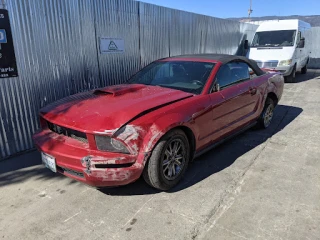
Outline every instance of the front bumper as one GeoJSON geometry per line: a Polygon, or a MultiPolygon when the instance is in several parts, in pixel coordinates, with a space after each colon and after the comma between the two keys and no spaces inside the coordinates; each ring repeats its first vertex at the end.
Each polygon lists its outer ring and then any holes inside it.
{"type": "Polygon", "coordinates": [[[275,70],[280,72],[284,75],[282,76],[287,76],[291,74],[292,71],[294,66],[283,66],[279,67],[276,67],[275,70]]]}
{"type": "Polygon", "coordinates": [[[132,155],[115,153],[103,152],[96,150],[90,150],[87,144],[78,141],[64,136],[59,135],[49,130],[42,130],[34,134],[33,140],[38,150],[54,157],[56,161],[57,171],[69,177],[95,187],[117,186],[124,185],[135,181],[141,176],[144,166],[146,158],[148,157],[148,153],[140,153],[136,155],[132,155]]]}

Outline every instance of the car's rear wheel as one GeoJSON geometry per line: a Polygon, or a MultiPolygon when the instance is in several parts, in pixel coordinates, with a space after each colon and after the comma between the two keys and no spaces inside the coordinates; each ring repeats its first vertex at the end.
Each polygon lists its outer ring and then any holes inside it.
{"type": "Polygon", "coordinates": [[[173,187],[176,186],[183,176],[187,168],[190,156],[190,147],[186,134],[181,130],[177,129],[169,132],[158,142],[153,151],[144,169],[143,176],[146,182],[151,186],[158,189],[163,190],[168,190],[173,187]]]}
{"type": "Polygon", "coordinates": [[[274,114],[275,105],[274,101],[270,98],[267,98],[265,104],[264,108],[262,112],[258,121],[259,127],[265,129],[269,127],[272,121],[274,114]]]}

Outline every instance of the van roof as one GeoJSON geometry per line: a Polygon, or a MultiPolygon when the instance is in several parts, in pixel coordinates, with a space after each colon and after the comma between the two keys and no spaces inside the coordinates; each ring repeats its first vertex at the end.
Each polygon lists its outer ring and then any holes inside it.
{"type": "Polygon", "coordinates": [[[311,27],[310,24],[297,19],[293,19],[289,20],[274,20],[262,22],[260,26],[258,27],[257,32],[268,31],[274,30],[272,31],[281,30],[289,30],[298,29],[302,27],[306,28],[310,28],[311,27]]]}

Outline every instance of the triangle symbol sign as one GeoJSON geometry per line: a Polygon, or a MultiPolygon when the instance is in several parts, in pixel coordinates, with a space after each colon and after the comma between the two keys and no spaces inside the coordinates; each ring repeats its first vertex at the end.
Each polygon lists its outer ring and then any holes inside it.
{"type": "Polygon", "coordinates": [[[118,50],[118,48],[114,41],[110,41],[110,43],[108,47],[109,50],[118,50]]]}

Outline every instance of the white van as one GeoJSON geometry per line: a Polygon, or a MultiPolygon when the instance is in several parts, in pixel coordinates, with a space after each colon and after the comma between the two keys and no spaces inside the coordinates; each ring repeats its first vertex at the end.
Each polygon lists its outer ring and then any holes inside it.
{"type": "Polygon", "coordinates": [[[256,31],[254,38],[249,48],[248,42],[245,43],[245,48],[248,49],[247,57],[256,61],[259,67],[269,69],[276,70],[282,72],[287,82],[295,82],[296,71],[301,71],[302,75],[306,73],[309,60],[310,48],[309,50],[310,42],[310,38],[308,32],[310,32],[311,28],[310,24],[299,20],[274,20],[270,21],[266,21],[261,23],[256,31]]]}

